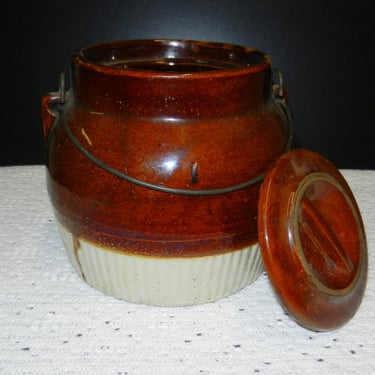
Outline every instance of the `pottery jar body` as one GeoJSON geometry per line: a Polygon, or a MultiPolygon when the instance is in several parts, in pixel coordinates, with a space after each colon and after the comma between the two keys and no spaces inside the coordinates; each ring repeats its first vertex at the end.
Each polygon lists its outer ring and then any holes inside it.
{"type": "Polygon", "coordinates": [[[44,133],[48,151],[47,186],[62,236],[73,266],[89,284],[111,295],[135,302],[159,305],[181,305],[206,302],[220,298],[244,287],[258,276],[262,266],[257,240],[257,206],[259,189],[262,177],[271,163],[288,148],[290,137],[289,121],[284,108],[275,98],[272,82],[272,69],[268,55],[255,50],[226,44],[180,41],[150,41],[146,40],[109,43],[83,48],[72,56],[71,90],[48,95],[43,100],[44,133]]]}

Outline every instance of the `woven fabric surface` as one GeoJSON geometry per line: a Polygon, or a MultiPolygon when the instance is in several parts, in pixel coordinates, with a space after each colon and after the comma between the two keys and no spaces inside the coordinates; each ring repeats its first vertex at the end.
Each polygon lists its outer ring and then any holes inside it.
{"type": "Polygon", "coordinates": [[[351,186],[362,213],[367,235],[369,256],[369,270],[368,283],[363,302],[354,318],[343,327],[335,331],[318,333],[310,331],[296,324],[282,309],[276,299],[265,273],[254,283],[234,295],[213,303],[189,307],[165,308],[132,304],[109,297],[85,284],[74,272],[69,262],[60,239],[45,185],[45,167],[41,166],[0,167],[0,374],[65,374],[111,374],[115,375],[180,374],[320,374],[375,374],[375,171],[342,170],[343,174],[351,186]]]}

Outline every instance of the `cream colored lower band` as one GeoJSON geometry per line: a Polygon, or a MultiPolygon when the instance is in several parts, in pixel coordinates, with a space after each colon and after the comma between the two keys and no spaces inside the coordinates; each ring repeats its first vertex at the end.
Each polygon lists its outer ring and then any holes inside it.
{"type": "Polygon", "coordinates": [[[61,225],[59,227],[63,241],[72,264],[77,273],[90,285],[114,297],[136,303],[160,306],[178,306],[198,304],[214,301],[236,292],[257,279],[263,269],[263,265],[258,244],[237,251],[216,255],[187,258],[162,258],[158,257],[130,255],[112,251],[74,236],[61,225]]]}

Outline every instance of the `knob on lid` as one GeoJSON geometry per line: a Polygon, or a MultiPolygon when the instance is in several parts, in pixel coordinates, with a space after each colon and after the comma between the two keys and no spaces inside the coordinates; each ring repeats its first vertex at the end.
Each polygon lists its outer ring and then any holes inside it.
{"type": "Polygon", "coordinates": [[[258,226],[259,241],[266,270],[271,283],[282,304],[287,311],[297,322],[306,327],[318,331],[335,329],[343,325],[355,314],[362,300],[367,280],[367,247],[364,228],[359,210],[352,192],[340,172],[327,160],[314,152],[303,150],[293,150],[280,157],[266,174],[260,192],[258,226]]]}

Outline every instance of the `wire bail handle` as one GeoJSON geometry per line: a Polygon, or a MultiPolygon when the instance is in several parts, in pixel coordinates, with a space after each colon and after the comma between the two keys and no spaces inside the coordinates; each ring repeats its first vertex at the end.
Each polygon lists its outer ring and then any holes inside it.
{"type": "MultiPolygon", "coordinates": [[[[65,76],[63,72],[60,75],[60,82],[58,95],[59,99],[54,104],[54,108],[60,118],[61,124],[66,134],[75,147],[94,164],[105,171],[114,175],[119,178],[142,187],[166,193],[183,195],[198,196],[218,195],[237,191],[246,188],[262,181],[264,177],[264,173],[254,178],[243,183],[238,184],[222,188],[197,190],[191,189],[180,189],[151,183],[132,177],[113,168],[96,157],[85,148],[83,146],[74,135],[66,122],[64,114],[64,105],[66,101],[66,95],[65,76]]],[[[286,118],[289,128],[289,138],[284,151],[289,151],[291,144],[291,118],[289,110],[286,103],[285,91],[283,87],[283,82],[281,72],[277,70],[274,70],[278,78],[278,83],[272,85],[274,98],[281,108],[283,114],[286,118]]],[[[191,169],[192,177],[192,183],[196,183],[197,177],[198,162],[194,162],[191,169]]]]}

